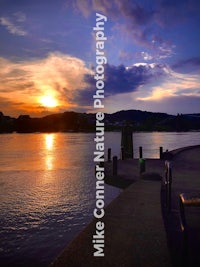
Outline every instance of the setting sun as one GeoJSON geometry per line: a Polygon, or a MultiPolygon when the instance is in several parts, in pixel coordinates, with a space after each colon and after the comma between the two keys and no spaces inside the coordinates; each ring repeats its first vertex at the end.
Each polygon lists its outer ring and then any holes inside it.
{"type": "Polygon", "coordinates": [[[57,100],[51,96],[43,96],[42,98],[41,96],[40,103],[45,107],[56,107],[57,105],[57,100]]]}

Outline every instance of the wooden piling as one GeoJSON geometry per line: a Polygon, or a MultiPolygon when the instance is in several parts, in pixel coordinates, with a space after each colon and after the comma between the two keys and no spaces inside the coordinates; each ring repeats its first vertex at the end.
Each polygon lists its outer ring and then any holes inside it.
{"type": "Polygon", "coordinates": [[[163,147],[160,147],[159,149],[160,155],[160,159],[163,159],[163,147]]]}
{"type": "Polygon", "coordinates": [[[125,147],[121,146],[121,160],[124,160],[124,148],[125,147]]]}
{"type": "Polygon", "coordinates": [[[108,162],[112,161],[111,160],[111,148],[108,148],[108,162]]]}
{"type": "Polygon", "coordinates": [[[146,171],[145,159],[141,158],[139,160],[139,169],[140,175],[146,171]]]}
{"type": "Polygon", "coordinates": [[[122,128],[121,139],[121,147],[125,148],[124,149],[124,159],[133,158],[133,131],[131,126],[127,125],[122,128]]]}
{"type": "Polygon", "coordinates": [[[118,160],[116,155],[115,157],[114,155],[113,160],[113,176],[117,176],[118,168],[118,161],[116,160],[118,160]]]}
{"type": "Polygon", "coordinates": [[[139,158],[142,159],[143,157],[143,149],[140,145],[139,150],[139,158]]]}

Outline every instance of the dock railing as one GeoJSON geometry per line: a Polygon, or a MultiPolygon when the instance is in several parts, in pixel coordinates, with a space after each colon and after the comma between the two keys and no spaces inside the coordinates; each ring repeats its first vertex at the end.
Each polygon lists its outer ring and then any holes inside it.
{"type": "Polygon", "coordinates": [[[164,182],[165,188],[165,201],[168,213],[169,212],[171,211],[171,194],[172,178],[172,165],[171,161],[166,160],[165,163],[165,178],[164,182]]]}

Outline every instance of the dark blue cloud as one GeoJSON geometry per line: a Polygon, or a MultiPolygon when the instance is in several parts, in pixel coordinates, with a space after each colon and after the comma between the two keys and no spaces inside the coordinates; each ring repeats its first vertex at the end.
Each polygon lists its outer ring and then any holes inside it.
{"type": "MultiPolygon", "coordinates": [[[[111,96],[113,95],[133,92],[138,90],[139,87],[151,81],[156,77],[160,76],[165,75],[162,64],[157,64],[153,67],[149,65],[140,65],[134,66],[127,68],[123,65],[115,66],[107,64],[105,66],[104,78],[105,88],[104,86],[105,94],[104,92],[105,97],[111,96]]],[[[87,74],[85,77],[85,82],[87,83],[87,87],[83,89],[76,92],[75,101],[82,105],[91,105],[93,100],[92,97],[95,93],[96,87],[96,81],[92,75],[87,74]]]]}
{"type": "Polygon", "coordinates": [[[106,65],[105,70],[105,81],[106,87],[105,85],[106,95],[111,95],[121,93],[126,93],[134,91],[141,85],[142,85],[147,82],[147,81],[150,77],[150,76],[146,67],[142,66],[138,66],[138,67],[134,66],[129,68],[125,68],[123,65],[117,66],[106,65]]]}
{"type": "Polygon", "coordinates": [[[172,69],[185,73],[187,73],[195,71],[195,72],[198,71],[199,73],[200,63],[200,57],[193,57],[195,58],[190,58],[185,60],[181,60],[177,62],[172,65],[172,69]]]}

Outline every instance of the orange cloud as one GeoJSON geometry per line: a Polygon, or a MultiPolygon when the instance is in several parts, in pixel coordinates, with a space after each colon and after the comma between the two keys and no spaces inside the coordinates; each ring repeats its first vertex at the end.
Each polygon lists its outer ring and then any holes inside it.
{"type": "Polygon", "coordinates": [[[200,81],[199,74],[183,74],[175,72],[171,70],[170,70],[167,76],[167,77],[161,79],[158,83],[158,85],[149,84],[144,86],[139,92],[136,98],[136,100],[143,101],[159,101],[164,100],[164,99],[169,97],[186,96],[194,96],[200,97],[200,93],[199,88],[200,81]],[[151,87],[151,90],[147,89],[147,88],[151,87]]]}
{"type": "Polygon", "coordinates": [[[0,88],[0,97],[5,101],[3,112],[13,113],[13,106],[17,107],[16,114],[23,110],[34,114],[38,114],[44,111],[45,107],[41,106],[41,97],[48,96],[55,99],[58,104],[55,110],[56,112],[60,109],[66,109],[72,107],[76,107],[76,103],[71,102],[76,91],[85,88],[84,75],[92,72],[85,65],[83,61],[75,57],[57,52],[47,54],[47,58],[26,60],[14,62],[0,57],[0,66],[1,70],[0,77],[1,81],[0,88]],[[4,110],[6,105],[6,111],[4,110]]]}

